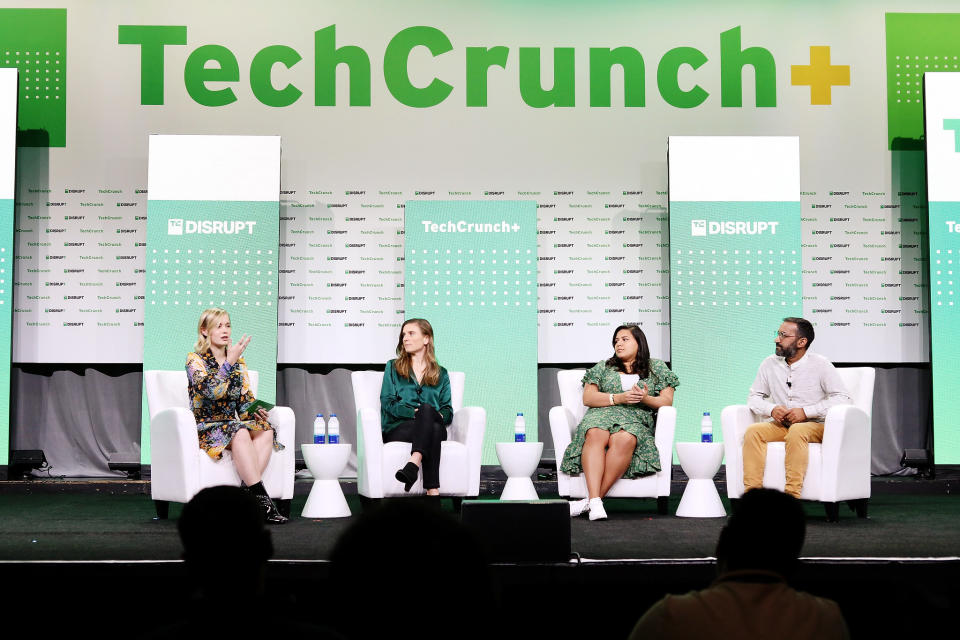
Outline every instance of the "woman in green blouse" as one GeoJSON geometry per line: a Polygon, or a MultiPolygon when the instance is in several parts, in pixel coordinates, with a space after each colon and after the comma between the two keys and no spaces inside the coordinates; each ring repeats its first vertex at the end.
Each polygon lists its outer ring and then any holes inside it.
{"type": "Polygon", "coordinates": [[[572,441],[564,453],[560,469],[569,474],[585,474],[588,498],[570,502],[571,517],[588,512],[590,520],[607,519],[602,499],[619,477],[632,478],[653,474],[661,469],[654,437],[656,411],[661,407],[672,405],[674,392],[680,381],[662,360],[651,358],[645,336],[637,325],[621,325],[615,330],[613,340],[614,356],[590,368],[583,377],[583,404],[588,407],[572,441]]]}
{"type": "Polygon", "coordinates": [[[450,383],[446,369],[440,366],[435,357],[432,326],[426,319],[408,319],[402,326],[396,352],[397,358],[386,363],[381,392],[381,425],[384,442],[410,442],[412,453],[406,465],[396,472],[396,479],[404,484],[405,491],[409,491],[416,480],[421,466],[423,470],[423,486],[428,495],[439,495],[439,473],[441,444],[447,437],[446,427],[451,424],[453,417],[450,383]]]}

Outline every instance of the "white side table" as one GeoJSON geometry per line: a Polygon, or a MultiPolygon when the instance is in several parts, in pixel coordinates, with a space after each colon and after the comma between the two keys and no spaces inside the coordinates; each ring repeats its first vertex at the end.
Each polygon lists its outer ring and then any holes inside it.
{"type": "Polygon", "coordinates": [[[315,480],[302,512],[300,516],[310,518],[325,518],[348,517],[351,513],[340,486],[338,479],[345,468],[348,461],[351,449],[351,444],[339,443],[341,444],[302,444],[301,448],[305,462],[315,480]]]}
{"type": "Polygon", "coordinates": [[[720,467],[723,456],[723,448],[721,443],[685,442],[677,442],[676,449],[681,467],[689,478],[676,513],[680,517],[724,517],[726,513],[715,485],[713,479],[720,467]]]}
{"type": "Polygon", "coordinates": [[[543,442],[501,442],[496,444],[496,451],[502,467],[508,478],[501,495],[501,500],[539,500],[531,478],[536,469],[542,454],[543,442]]]}

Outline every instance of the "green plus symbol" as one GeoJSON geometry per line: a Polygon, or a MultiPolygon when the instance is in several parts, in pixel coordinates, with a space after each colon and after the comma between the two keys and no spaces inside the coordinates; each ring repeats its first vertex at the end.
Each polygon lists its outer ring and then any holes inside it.
{"type": "Polygon", "coordinates": [[[795,86],[810,86],[811,105],[831,105],[831,86],[850,86],[850,65],[830,65],[830,46],[810,46],[810,65],[791,65],[791,84],[795,86]]]}

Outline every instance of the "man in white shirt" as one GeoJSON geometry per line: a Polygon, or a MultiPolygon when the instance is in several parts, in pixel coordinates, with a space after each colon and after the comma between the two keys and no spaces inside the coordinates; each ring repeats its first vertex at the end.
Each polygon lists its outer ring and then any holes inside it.
{"type": "Polygon", "coordinates": [[[762,486],[767,442],[785,441],[786,493],[799,499],[808,462],[808,443],[822,443],[825,417],[829,408],[835,405],[851,403],[851,398],[836,370],[828,359],[807,351],[814,338],[814,329],[810,322],[802,318],[790,317],[784,319],[775,337],[775,355],[768,356],[761,364],[750,391],[747,404],[753,413],[766,420],[750,426],[745,433],[743,449],[744,491],[762,486]]]}

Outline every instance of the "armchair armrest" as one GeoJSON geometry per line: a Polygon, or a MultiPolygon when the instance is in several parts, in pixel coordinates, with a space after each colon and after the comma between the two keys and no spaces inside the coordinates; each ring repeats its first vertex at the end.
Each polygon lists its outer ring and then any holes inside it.
{"type": "Polygon", "coordinates": [[[383,442],[379,409],[366,407],[358,409],[357,434],[357,471],[358,491],[361,495],[372,498],[383,498],[382,458],[383,442]]]}
{"type": "Polygon", "coordinates": [[[449,435],[451,439],[464,444],[467,450],[469,473],[467,495],[474,496],[479,494],[480,472],[481,468],[483,439],[485,434],[486,418],[485,409],[476,406],[462,408],[454,414],[453,421],[449,428],[449,435]]]}
{"type": "Polygon", "coordinates": [[[155,500],[186,502],[199,490],[199,462],[198,458],[199,442],[196,423],[192,411],[183,407],[174,407],[158,412],[150,422],[151,464],[151,497],[155,500]]]}
{"type": "Polygon", "coordinates": [[[563,406],[554,406],[549,413],[549,420],[557,466],[557,474],[558,492],[560,496],[570,496],[570,477],[559,469],[565,451],[572,439],[572,432],[576,425],[576,420],[572,413],[563,406]]]}
{"type": "Polygon", "coordinates": [[[574,417],[570,411],[561,406],[557,406],[550,409],[549,415],[549,419],[551,434],[555,451],[558,457],[562,457],[564,451],[572,440],[572,433],[577,424],[574,417]]]}
{"type": "Polygon", "coordinates": [[[826,416],[822,446],[822,501],[832,502],[869,497],[871,489],[870,480],[871,448],[871,423],[870,418],[865,411],[853,405],[839,405],[830,408],[826,416]]]}
{"type": "Polygon", "coordinates": [[[278,442],[285,447],[283,451],[273,453],[279,455],[282,469],[282,480],[281,499],[291,499],[294,494],[296,441],[295,434],[295,415],[291,407],[275,406],[268,414],[268,419],[276,432],[278,442]]]}
{"type": "Polygon", "coordinates": [[[675,437],[677,410],[672,406],[665,406],[658,409],[655,426],[655,443],[660,457],[661,471],[657,476],[657,496],[670,496],[672,473],[673,448],[675,437]]]}
{"type": "Polygon", "coordinates": [[[732,499],[739,498],[743,493],[743,470],[742,451],[743,441],[746,429],[754,422],[754,416],[747,405],[732,405],[723,409],[721,416],[721,425],[725,459],[725,469],[728,497],[732,499]]]}

